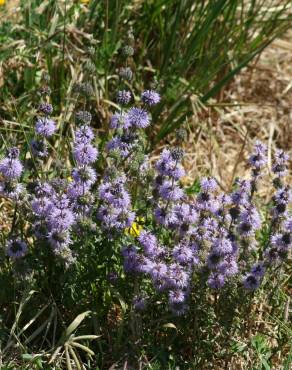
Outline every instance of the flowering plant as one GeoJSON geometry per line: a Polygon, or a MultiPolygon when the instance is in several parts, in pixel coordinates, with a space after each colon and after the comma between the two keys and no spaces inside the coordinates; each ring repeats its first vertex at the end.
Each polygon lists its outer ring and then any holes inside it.
{"type": "Polygon", "coordinates": [[[151,123],[151,116],[147,109],[159,103],[160,97],[156,91],[146,89],[141,96],[141,105],[126,109],[132,98],[130,91],[120,90],[116,96],[121,109],[113,114],[110,121],[111,137],[104,147],[104,153],[100,154],[93,130],[90,126],[92,115],[86,111],[76,112],[76,128],[73,132],[70,181],[65,177],[67,169],[58,175],[46,167],[46,162],[49,155],[48,144],[57,129],[55,121],[50,118],[54,108],[48,103],[41,103],[39,107],[40,116],[36,119],[35,136],[31,141],[30,157],[21,161],[19,148],[8,148],[6,157],[0,161],[0,194],[14,203],[15,211],[11,229],[6,235],[5,251],[13,263],[18,264],[20,260],[33,260],[37,254],[50,254],[63,261],[67,267],[78,263],[88,244],[94,247],[93,257],[99,260],[98,239],[107,241],[108,275],[139,276],[133,297],[133,306],[138,309],[145,308],[148,295],[167,298],[171,311],[179,316],[186,313],[188,300],[194,285],[194,276],[201,276],[211,289],[219,290],[231,283],[238,282],[248,291],[258,288],[269,271],[286,259],[291,245],[292,220],[288,210],[291,199],[290,189],[284,182],[287,166],[288,156],[281,150],[276,151],[272,169],[275,192],[269,203],[270,207],[265,223],[266,234],[264,244],[262,238],[262,218],[257,205],[257,192],[267,160],[267,149],[263,143],[256,142],[254,151],[249,159],[251,179],[237,179],[231,192],[220,191],[216,179],[207,176],[200,180],[200,190],[196,196],[187,196],[179,181],[186,174],[182,165],[183,152],[179,147],[165,148],[152,168],[146,152],[146,141],[143,132],[151,123]],[[123,261],[124,274],[119,264],[115,265],[113,272],[110,265],[112,257],[123,261]],[[34,166],[29,174],[28,161],[33,161],[34,166]],[[101,158],[103,163],[96,165],[101,158]],[[25,214],[25,220],[20,216],[25,214]]]}

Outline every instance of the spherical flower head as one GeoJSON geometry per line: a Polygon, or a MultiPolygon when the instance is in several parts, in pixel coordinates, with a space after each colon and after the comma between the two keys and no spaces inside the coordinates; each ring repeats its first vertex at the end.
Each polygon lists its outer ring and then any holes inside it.
{"type": "Polygon", "coordinates": [[[237,186],[238,184],[238,189],[234,191],[231,195],[231,199],[234,204],[237,205],[247,205],[248,203],[249,196],[251,191],[251,182],[247,180],[237,180],[236,183],[237,186]]]}
{"type": "Polygon", "coordinates": [[[76,121],[78,124],[89,125],[92,119],[92,116],[90,112],[86,111],[78,111],[75,116],[76,120],[76,121]]]}
{"type": "Polygon", "coordinates": [[[53,135],[56,130],[56,128],[55,121],[52,120],[46,117],[39,117],[36,122],[35,129],[36,133],[41,136],[45,137],[49,137],[53,135]]]}
{"type": "Polygon", "coordinates": [[[213,246],[213,250],[218,252],[219,254],[224,255],[231,253],[233,249],[231,241],[226,238],[222,237],[224,238],[219,238],[214,241],[213,246]]]}
{"type": "Polygon", "coordinates": [[[157,280],[161,280],[165,278],[166,278],[167,270],[168,272],[167,266],[165,263],[161,262],[156,262],[153,267],[150,273],[152,278],[152,279],[157,280]]]}
{"type": "Polygon", "coordinates": [[[94,135],[92,130],[88,125],[84,125],[82,126],[76,130],[75,135],[75,143],[80,144],[85,144],[89,143],[94,139],[94,135]]]}
{"type": "Polygon", "coordinates": [[[48,155],[48,149],[47,145],[44,141],[40,140],[32,140],[30,144],[32,154],[36,157],[41,159],[47,157],[48,155]]]}
{"type": "Polygon", "coordinates": [[[207,282],[210,288],[215,289],[219,289],[223,287],[225,283],[225,277],[223,274],[217,273],[211,273],[209,277],[207,282]]]}
{"type": "Polygon", "coordinates": [[[206,193],[211,193],[215,192],[218,186],[216,180],[214,178],[208,177],[203,177],[200,182],[201,190],[206,193]]]}
{"type": "Polygon", "coordinates": [[[282,150],[280,149],[276,149],[274,163],[272,167],[272,172],[279,177],[282,177],[286,175],[287,173],[287,163],[289,159],[289,155],[282,150]]]}
{"type": "Polygon", "coordinates": [[[264,262],[261,261],[257,263],[252,266],[251,270],[251,274],[260,278],[262,278],[264,276],[265,272],[264,262]]]}
{"type": "Polygon", "coordinates": [[[75,218],[73,212],[69,209],[60,209],[56,208],[51,211],[51,212],[48,219],[49,223],[49,225],[53,231],[57,231],[62,232],[68,230],[73,224],[75,220],[75,218]]]}
{"type": "Polygon", "coordinates": [[[254,168],[259,169],[266,165],[267,161],[267,149],[266,145],[265,145],[259,141],[256,141],[254,148],[254,153],[251,154],[249,158],[249,162],[254,168]]]}
{"type": "Polygon", "coordinates": [[[5,179],[10,180],[16,179],[20,177],[23,170],[23,166],[18,158],[12,158],[6,157],[0,161],[0,172],[3,176],[5,179]]]}
{"type": "Polygon", "coordinates": [[[138,108],[136,107],[132,107],[128,112],[128,118],[131,125],[132,126],[138,128],[145,128],[149,126],[150,124],[150,118],[148,112],[143,109],[138,108]]]}
{"type": "Polygon", "coordinates": [[[222,274],[227,277],[233,276],[237,274],[239,270],[238,267],[238,265],[235,259],[231,257],[227,256],[224,260],[218,267],[218,271],[222,274]]]}
{"type": "Polygon", "coordinates": [[[178,221],[179,225],[187,224],[191,224],[195,223],[198,219],[198,214],[196,210],[193,206],[186,203],[182,203],[173,207],[173,211],[178,221]]]}
{"type": "Polygon", "coordinates": [[[159,187],[158,192],[162,199],[169,201],[176,201],[180,200],[183,196],[184,195],[183,190],[179,187],[171,183],[173,182],[169,181],[166,181],[159,187]]]}
{"type": "Polygon", "coordinates": [[[96,180],[96,173],[94,169],[88,166],[83,166],[85,167],[74,168],[72,171],[72,177],[75,182],[79,184],[83,185],[87,188],[94,184],[96,180]]]}
{"type": "Polygon", "coordinates": [[[243,236],[250,236],[255,233],[254,232],[260,228],[261,224],[261,219],[259,214],[257,210],[254,206],[250,205],[240,213],[240,222],[238,226],[238,232],[243,236]]]}
{"type": "Polygon", "coordinates": [[[166,227],[168,227],[172,224],[173,225],[177,225],[178,221],[173,211],[171,210],[167,210],[163,207],[159,207],[159,206],[155,208],[154,212],[154,216],[157,222],[162,225],[166,227]]]}
{"type": "Polygon", "coordinates": [[[210,269],[214,269],[218,268],[218,267],[221,263],[223,258],[222,254],[215,250],[211,250],[207,258],[207,265],[210,269]]]}
{"type": "Polygon", "coordinates": [[[118,104],[126,106],[124,105],[128,105],[131,100],[131,92],[126,90],[122,90],[117,92],[116,100],[118,104]]]}
{"type": "Polygon", "coordinates": [[[141,99],[143,103],[149,106],[151,106],[155,105],[159,103],[161,98],[160,97],[160,96],[156,91],[152,90],[147,90],[143,92],[141,96],[141,99]]]}
{"type": "Polygon", "coordinates": [[[59,230],[61,231],[55,230],[51,232],[50,232],[48,236],[48,240],[52,248],[60,250],[67,247],[72,242],[70,238],[68,231],[64,230],[59,230]]]}
{"type": "Polygon", "coordinates": [[[131,125],[128,115],[124,112],[118,113],[120,112],[116,112],[111,118],[110,124],[110,128],[115,129],[128,129],[131,125]]]}
{"type": "Polygon", "coordinates": [[[40,217],[48,217],[53,208],[53,204],[51,200],[49,198],[45,197],[40,197],[42,198],[34,198],[31,202],[31,207],[34,214],[40,217]]]}
{"type": "Polygon", "coordinates": [[[155,235],[151,234],[151,233],[144,230],[142,230],[139,235],[138,239],[142,246],[143,246],[144,250],[146,256],[152,257],[156,256],[157,252],[158,243],[156,238],[155,235]]]}
{"type": "Polygon", "coordinates": [[[169,287],[176,289],[182,289],[187,288],[187,287],[189,283],[189,275],[185,268],[185,267],[178,263],[172,263],[169,267],[167,279],[168,281],[169,287]]]}
{"type": "Polygon", "coordinates": [[[78,143],[73,149],[73,155],[78,165],[82,166],[87,165],[93,163],[97,159],[98,153],[97,149],[92,145],[89,143],[78,143]]]}
{"type": "Polygon", "coordinates": [[[187,243],[180,243],[179,245],[175,246],[172,252],[173,257],[175,261],[181,264],[187,264],[192,262],[193,258],[193,251],[187,243]]]}
{"type": "Polygon", "coordinates": [[[8,241],[6,249],[6,254],[10,257],[14,259],[20,258],[25,256],[27,253],[28,249],[26,244],[23,240],[19,239],[13,239],[8,241]]]}
{"type": "Polygon", "coordinates": [[[7,157],[10,159],[15,159],[19,158],[20,152],[18,148],[16,147],[11,147],[13,148],[9,148],[7,153],[7,157]]]}
{"type": "Polygon", "coordinates": [[[178,150],[174,150],[170,151],[169,149],[164,149],[161,154],[159,159],[156,163],[155,167],[158,172],[161,176],[168,176],[176,180],[177,180],[183,176],[184,176],[185,172],[181,165],[178,163],[181,158],[181,154],[178,150]]]}
{"type": "Polygon", "coordinates": [[[51,115],[53,111],[53,106],[51,104],[47,103],[41,103],[38,108],[39,112],[40,112],[48,116],[49,115],[51,115]]]}
{"type": "Polygon", "coordinates": [[[253,274],[246,274],[248,275],[244,276],[243,281],[244,288],[248,290],[254,290],[258,288],[260,284],[260,279],[257,275],[253,274]]]}
{"type": "Polygon", "coordinates": [[[169,303],[172,304],[179,304],[185,302],[186,298],[186,295],[184,291],[182,290],[176,289],[178,290],[170,290],[168,295],[169,299],[169,303]]]}
{"type": "Polygon", "coordinates": [[[0,181],[0,195],[4,197],[8,198],[15,201],[19,200],[25,193],[25,189],[23,185],[14,180],[9,180],[9,179],[5,181],[0,181]]]}

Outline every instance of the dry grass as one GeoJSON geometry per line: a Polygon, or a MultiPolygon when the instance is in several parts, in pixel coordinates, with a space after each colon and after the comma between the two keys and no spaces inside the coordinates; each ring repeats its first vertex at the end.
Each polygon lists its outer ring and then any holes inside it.
{"type": "Polygon", "coordinates": [[[273,42],[253,65],[247,68],[235,78],[234,82],[222,93],[217,102],[210,102],[202,114],[194,115],[195,126],[200,128],[190,131],[190,138],[185,146],[186,156],[186,165],[188,169],[187,182],[191,182],[203,173],[208,173],[216,177],[224,188],[228,188],[235,176],[246,176],[248,171],[245,160],[256,138],[269,144],[269,159],[275,147],[279,147],[291,152],[292,145],[292,30],[283,37],[273,42]]]}

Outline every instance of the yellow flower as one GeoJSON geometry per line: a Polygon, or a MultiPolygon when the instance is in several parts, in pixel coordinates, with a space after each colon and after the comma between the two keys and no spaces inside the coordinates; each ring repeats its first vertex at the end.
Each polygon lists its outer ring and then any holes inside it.
{"type": "MultiPolygon", "coordinates": [[[[80,0],[80,2],[84,4],[88,4],[90,0],[80,0]]],[[[2,0],[0,0],[0,1],[1,1],[2,0]]]]}
{"type": "Polygon", "coordinates": [[[126,228],[124,232],[127,235],[131,235],[135,237],[138,237],[143,229],[142,225],[145,221],[144,217],[139,217],[135,219],[137,220],[137,222],[135,221],[133,222],[131,227],[130,228],[126,228]]]}
{"type": "Polygon", "coordinates": [[[5,0],[0,0],[0,6],[3,5],[5,5],[6,0],[5,2],[5,0]]]}

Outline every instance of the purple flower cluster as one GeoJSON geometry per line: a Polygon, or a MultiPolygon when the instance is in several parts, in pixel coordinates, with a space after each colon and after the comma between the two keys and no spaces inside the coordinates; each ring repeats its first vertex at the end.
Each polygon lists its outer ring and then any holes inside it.
{"type": "Polygon", "coordinates": [[[62,249],[68,246],[71,242],[70,235],[70,231],[75,221],[76,216],[73,210],[70,200],[66,194],[59,191],[55,184],[51,184],[44,182],[37,185],[35,189],[35,194],[31,200],[31,207],[35,218],[34,229],[36,238],[41,240],[45,239],[48,240],[53,249],[62,249]]]}
{"type": "MultiPolygon", "coordinates": [[[[209,177],[201,178],[200,191],[192,201],[186,198],[179,184],[179,179],[185,174],[181,165],[182,153],[177,149],[164,149],[155,165],[157,175],[153,184],[152,202],[155,222],[154,231],[142,230],[138,238],[139,245],[135,243],[123,248],[124,268],[127,273],[138,273],[150,278],[157,294],[166,294],[171,311],[178,315],[184,313],[187,307],[187,302],[192,283],[192,277],[195,272],[205,274],[208,286],[213,289],[221,289],[231,281],[240,281],[245,289],[253,290],[259,287],[269,266],[273,263],[278,263],[286,259],[292,243],[291,231],[292,221],[288,213],[288,205],[291,201],[290,189],[286,186],[277,186],[271,213],[271,235],[270,240],[263,254],[263,260],[254,261],[255,256],[261,256],[257,233],[261,228],[262,223],[260,214],[253,199],[256,191],[254,183],[259,181],[262,169],[266,162],[266,147],[257,141],[254,154],[248,159],[252,167],[251,180],[236,180],[231,193],[220,192],[216,179],[209,177]],[[168,244],[162,246],[158,239],[168,232],[168,244]],[[155,233],[159,229],[165,231],[155,233]]],[[[273,171],[276,176],[281,176],[285,170],[283,162],[288,156],[277,151],[274,168],[280,161],[283,166],[273,171]]]]}
{"type": "Polygon", "coordinates": [[[20,183],[18,181],[23,171],[23,166],[19,158],[19,149],[14,147],[8,150],[7,156],[0,161],[0,175],[3,177],[0,180],[0,196],[2,196],[14,200],[18,200],[21,194],[23,193],[24,189],[23,185],[20,183]]]}
{"type": "Polygon", "coordinates": [[[27,245],[23,240],[19,239],[12,239],[8,241],[6,248],[6,252],[7,256],[11,257],[12,259],[16,259],[24,257],[27,254],[28,250],[27,245]]]}
{"type": "Polygon", "coordinates": [[[92,199],[90,191],[96,181],[97,177],[95,170],[90,166],[97,159],[98,153],[97,149],[90,142],[95,138],[92,130],[88,125],[83,125],[75,131],[75,140],[73,150],[73,156],[76,161],[76,167],[72,171],[72,181],[68,187],[68,195],[72,203],[72,206],[79,219],[89,215],[92,207],[92,199]]]}
{"type": "MultiPolygon", "coordinates": [[[[139,142],[137,132],[137,130],[147,128],[151,122],[151,118],[148,112],[145,108],[136,107],[132,107],[125,111],[123,109],[119,112],[115,112],[112,116],[110,122],[110,128],[116,130],[115,136],[106,144],[106,149],[110,152],[119,154],[122,158],[126,158],[132,153],[133,153],[139,142]]],[[[160,99],[160,97],[158,93],[154,91],[146,91],[142,93],[141,101],[147,106],[150,107],[158,103],[160,99]]],[[[117,102],[122,106],[127,105],[131,99],[131,93],[126,90],[120,90],[117,95],[117,102]]]]}
{"type": "Polygon", "coordinates": [[[131,198],[125,186],[126,181],[126,177],[122,175],[118,175],[112,178],[111,176],[106,176],[103,181],[100,185],[98,189],[98,194],[101,204],[98,210],[98,219],[101,223],[102,227],[107,230],[114,230],[121,231],[126,228],[131,226],[135,218],[135,213],[131,209],[131,198]]]}

